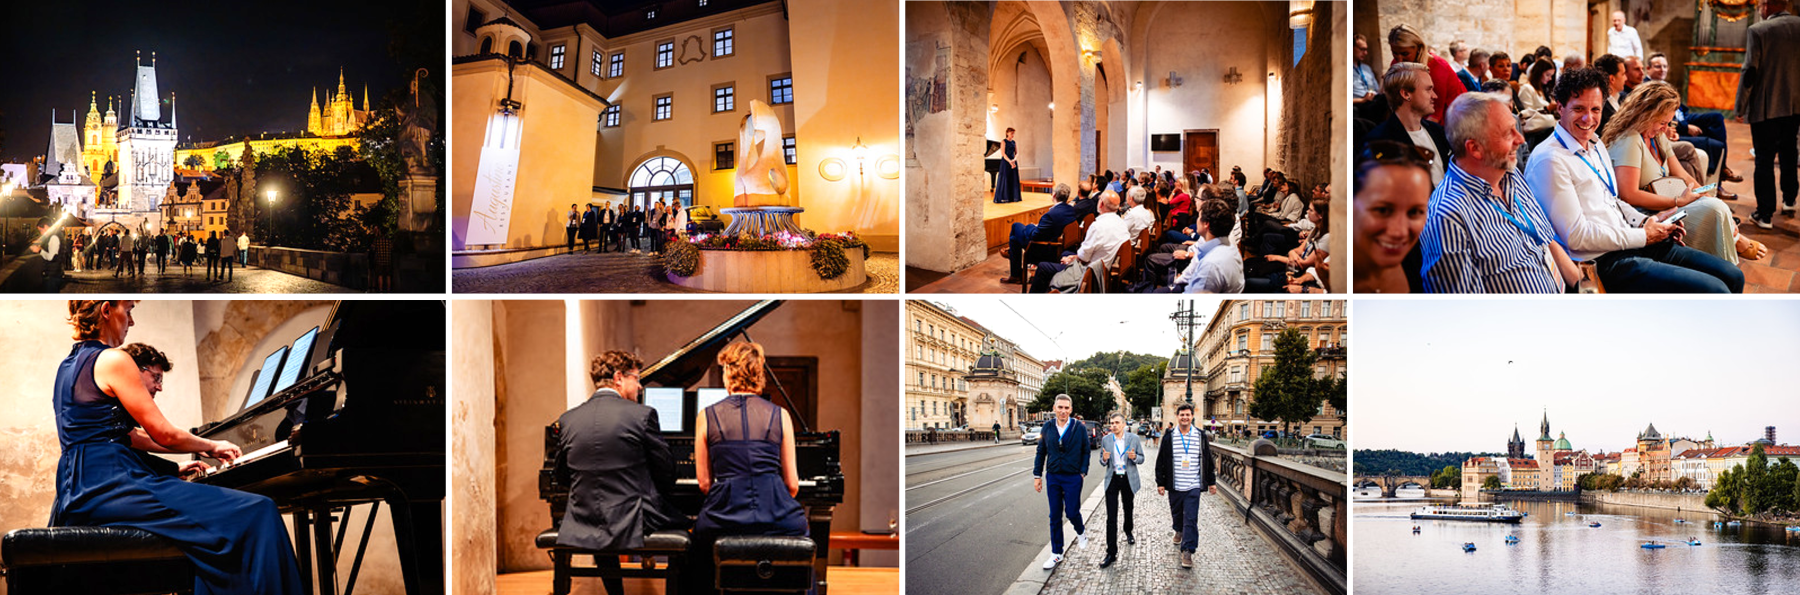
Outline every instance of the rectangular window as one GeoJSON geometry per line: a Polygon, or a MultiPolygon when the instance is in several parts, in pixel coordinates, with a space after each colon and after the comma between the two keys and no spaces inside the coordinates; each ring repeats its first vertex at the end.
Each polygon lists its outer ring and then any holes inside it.
{"type": "Polygon", "coordinates": [[[1300,304],[1300,312],[1299,316],[1302,318],[1311,318],[1311,301],[1302,301],[1300,304]]]}
{"type": "Polygon", "coordinates": [[[653,121],[662,121],[671,119],[672,115],[672,95],[665,95],[654,98],[654,104],[653,121]]]}
{"type": "Polygon", "coordinates": [[[714,144],[714,170],[720,170],[733,169],[735,160],[735,141],[729,141],[714,144]]]}
{"type": "Polygon", "coordinates": [[[471,34],[475,33],[476,29],[485,24],[486,18],[484,14],[474,7],[470,7],[466,14],[465,21],[464,31],[471,34]]]}
{"type": "Polygon", "coordinates": [[[735,51],[734,36],[734,32],[732,28],[726,28],[713,31],[713,57],[715,58],[733,55],[735,51]]]}
{"type": "Polygon", "coordinates": [[[1247,350],[1247,340],[1248,336],[1247,333],[1240,333],[1237,337],[1237,350],[1247,350]]]}
{"type": "Polygon", "coordinates": [[[1275,317],[1280,318],[1286,318],[1286,301],[1275,302],[1275,317]]]}
{"type": "Polygon", "coordinates": [[[593,76],[600,76],[602,72],[603,55],[600,51],[596,50],[592,52],[592,57],[590,71],[593,76]]]}
{"type": "Polygon", "coordinates": [[[603,124],[604,127],[618,127],[620,124],[620,118],[621,108],[617,104],[606,109],[602,114],[603,124]]]}
{"type": "Polygon", "coordinates": [[[795,165],[797,162],[797,155],[795,139],[794,135],[786,135],[783,139],[783,149],[785,161],[788,165],[795,165]]]}
{"type": "Polygon", "coordinates": [[[552,47],[550,66],[552,70],[559,70],[563,67],[566,50],[566,45],[560,44],[552,47]]]}
{"type": "Polygon", "coordinates": [[[659,69],[670,68],[673,64],[673,49],[674,43],[671,39],[670,41],[659,42],[656,47],[655,69],[659,69]]]}
{"type": "Polygon", "coordinates": [[[793,99],[792,94],[792,81],[791,76],[783,75],[770,79],[770,104],[787,104],[792,103],[793,99]]]}
{"type": "Polygon", "coordinates": [[[620,51],[610,55],[607,78],[616,78],[623,75],[624,52],[620,51]]]}
{"type": "Polygon", "coordinates": [[[734,87],[731,83],[713,87],[714,100],[713,113],[734,111],[735,107],[735,98],[734,87]]]}
{"type": "Polygon", "coordinates": [[[1239,307],[1238,320],[1248,320],[1250,316],[1249,312],[1250,304],[1248,303],[1242,303],[1239,307]]]}

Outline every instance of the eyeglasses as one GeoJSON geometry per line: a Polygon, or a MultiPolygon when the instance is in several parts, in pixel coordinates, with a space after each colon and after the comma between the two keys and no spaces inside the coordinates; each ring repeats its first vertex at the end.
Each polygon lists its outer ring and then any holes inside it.
{"type": "Polygon", "coordinates": [[[1365,152],[1366,159],[1387,164],[1407,163],[1414,162],[1424,165],[1430,164],[1434,158],[1434,152],[1424,147],[1388,140],[1377,140],[1369,142],[1365,152]]]}

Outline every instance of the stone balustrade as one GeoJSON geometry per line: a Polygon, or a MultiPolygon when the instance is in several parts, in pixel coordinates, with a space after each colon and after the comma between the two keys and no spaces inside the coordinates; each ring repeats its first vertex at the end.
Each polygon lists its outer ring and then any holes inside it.
{"type": "Polygon", "coordinates": [[[1346,474],[1282,459],[1271,444],[1259,441],[1246,448],[1213,442],[1211,450],[1219,492],[1286,555],[1328,592],[1345,593],[1347,589],[1347,549],[1348,480],[1346,474]]]}

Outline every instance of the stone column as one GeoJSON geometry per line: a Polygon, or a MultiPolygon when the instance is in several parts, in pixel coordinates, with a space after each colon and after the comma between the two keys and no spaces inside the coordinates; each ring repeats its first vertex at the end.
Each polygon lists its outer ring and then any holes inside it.
{"type": "Polygon", "coordinates": [[[942,272],[955,272],[986,259],[986,237],[982,222],[982,202],[985,198],[986,178],[984,171],[987,71],[992,5],[982,2],[911,3],[906,9],[906,115],[906,209],[908,241],[907,265],[942,272]]]}

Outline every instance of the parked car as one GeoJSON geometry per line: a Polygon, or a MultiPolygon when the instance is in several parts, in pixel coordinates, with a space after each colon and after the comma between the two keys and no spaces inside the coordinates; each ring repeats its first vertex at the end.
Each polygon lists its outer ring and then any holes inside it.
{"type": "Polygon", "coordinates": [[[1270,430],[1268,431],[1264,431],[1259,435],[1263,438],[1272,440],[1278,438],[1279,434],[1277,431],[1270,430]]]}
{"type": "Polygon", "coordinates": [[[1041,434],[1041,427],[1027,427],[1021,437],[1021,445],[1028,445],[1035,444],[1040,440],[1041,434]]]}
{"type": "Polygon", "coordinates": [[[687,233],[691,234],[702,233],[717,233],[724,231],[725,223],[711,206],[701,205],[687,207],[688,221],[687,233]]]}
{"type": "Polygon", "coordinates": [[[1341,440],[1329,435],[1321,434],[1308,435],[1304,438],[1305,442],[1310,446],[1314,448],[1327,448],[1340,449],[1345,448],[1345,443],[1341,440]]]}

